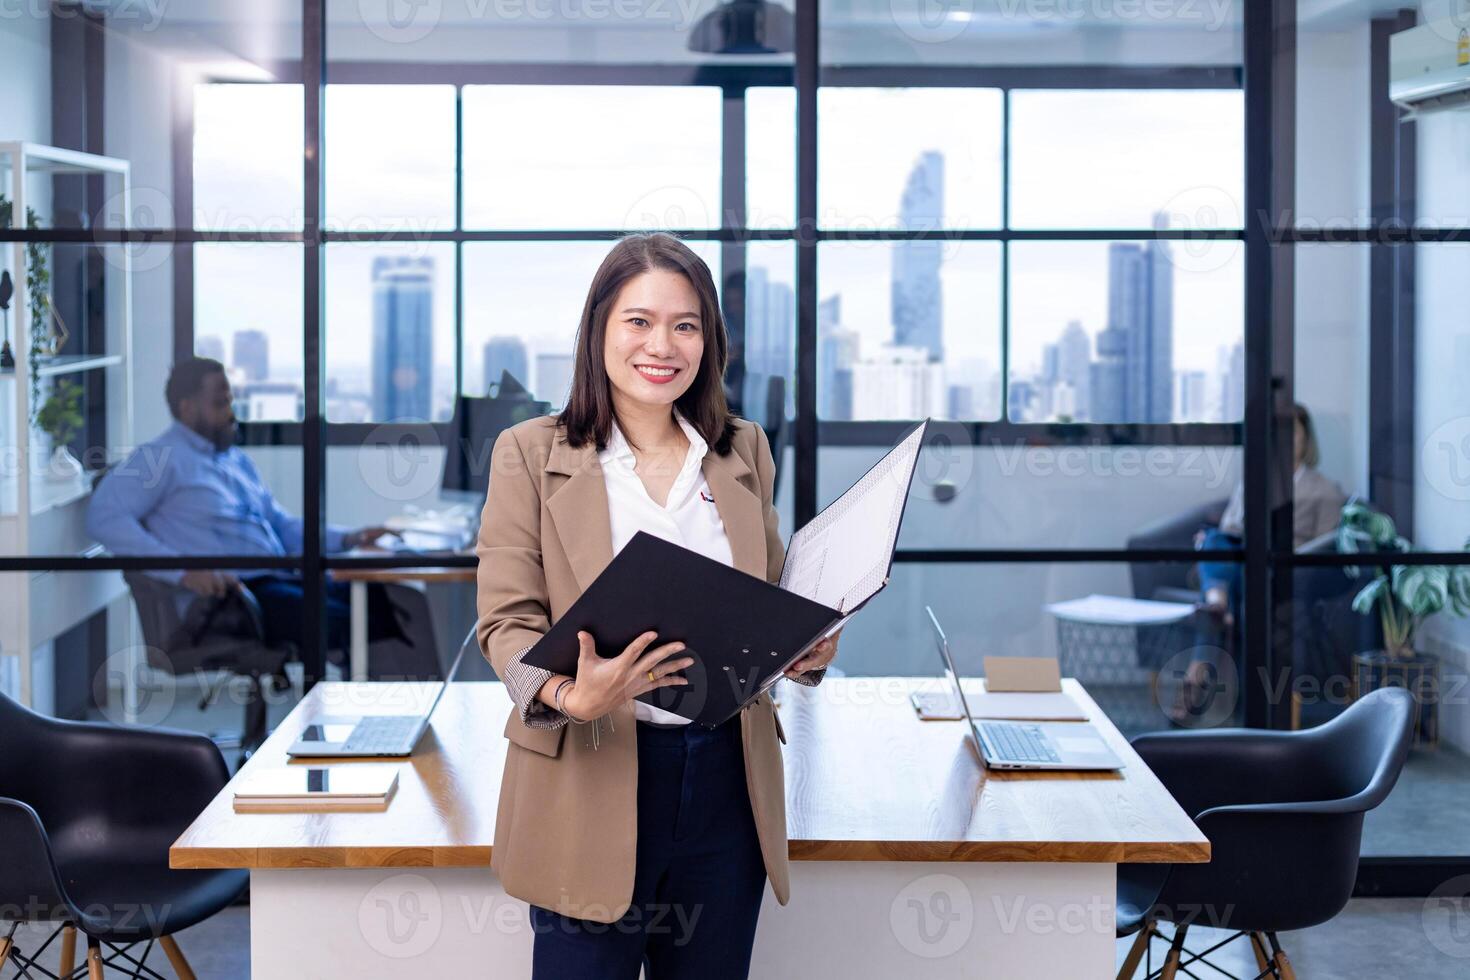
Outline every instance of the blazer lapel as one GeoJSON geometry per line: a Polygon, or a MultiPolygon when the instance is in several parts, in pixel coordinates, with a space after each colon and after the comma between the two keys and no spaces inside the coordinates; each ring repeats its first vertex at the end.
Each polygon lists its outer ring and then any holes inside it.
{"type": "Polygon", "coordinates": [[[748,475],[752,471],[734,450],[722,458],[711,449],[704,457],[702,468],[730,544],[734,567],[764,581],[766,572],[766,547],[763,507],[760,497],[739,481],[739,477],[748,475]]]}
{"type": "Polygon", "coordinates": [[[559,434],[554,439],[546,472],[566,475],[568,479],[548,495],[547,504],[559,541],[576,577],[579,588],[585,591],[612,560],[612,551],[609,507],[603,475],[595,447],[590,445],[577,449],[570,447],[559,434]]]}

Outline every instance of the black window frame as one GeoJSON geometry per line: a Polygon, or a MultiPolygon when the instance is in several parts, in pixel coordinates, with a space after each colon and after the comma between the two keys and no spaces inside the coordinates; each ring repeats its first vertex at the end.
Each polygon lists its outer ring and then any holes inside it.
{"type": "MultiPolygon", "coordinates": [[[[1291,537],[1291,409],[1294,387],[1294,249],[1299,243],[1357,242],[1370,246],[1374,277],[1370,319],[1370,361],[1389,367],[1390,380],[1373,380],[1369,479],[1401,524],[1412,512],[1412,496],[1402,474],[1414,447],[1412,389],[1392,382],[1413,379],[1413,249],[1420,243],[1470,241],[1470,229],[1413,227],[1413,134],[1383,97],[1372,100],[1372,217],[1358,228],[1325,231],[1294,228],[1296,92],[1296,0],[1244,1],[1242,65],[1169,69],[1096,66],[977,68],[820,66],[819,2],[796,0],[796,52],[792,66],[733,69],[623,65],[412,65],[415,81],[440,84],[464,71],[469,83],[578,84],[597,74],[628,84],[716,84],[725,89],[723,199],[743,207],[743,104],[729,93],[756,85],[793,86],[797,101],[797,215],[816,214],[816,90],[832,84],[915,87],[942,83],[1005,88],[1182,88],[1185,76],[1223,88],[1222,71],[1245,93],[1246,227],[1240,232],[1060,231],[959,233],[960,238],[1143,240],[1208,236],[1244,242],[1246,306],[1246,413],[1242,422],[1121,425],[1098,423],[969,423],[976,444],[1233,445],[1243,448],[1247,536],[1241,550],[1218,555],[1244,564],[1246,668],[1291,669],[1291,572],[1298,567],[1373,564],[1361,556],[1296,554],[1291,537]]],[[[323,410],[323,250],[334,241],[393,241],[387,234],[334,232],[323,229],[321,104],[326,82],[399,82],[398,67],[327,62],[326,0],[301,0],[301,60],[276,67],[277,80],[301,82],[305,93],[304,228],[299,232],[204,232],[192,228],[192,138],[176,129],[173,150],[177,214],[191,215],[189,227],[68,230],[0,229],[0,242],[114,243],[293,242],[304,246],[304,419],[247,425],[248,444],[301,446],[306,541],[302,554],[275,559],[223,555],[164,558],[57,555],[0,556],[0,572],[13,573],[234,567],[301,572],[308,595],[301,643],[310,683],[322,677],[326,622],[321,612],[325,575],[334,568],[474,565],[473,557],[427,561],[419,557],[348,558],[323,554],[326,449],[411,438],[415,427],[327,424],[323,410]]],[[[790,239],[796,244],[798,409],[794,423],[796,522],[802,523],[816,512],[818,448],[827,445],[887,446],[904,422],[819,422],[816,416],[815,380],[817,244],[862,235],[821,229],[801,220],[789,235],[726,229],[687,231],[684,237],[724,242],[725,276],[744,265],[728,261],[747,239],[790,239]]],[[[1062,549],[900,550],[897,561],[913,563],[1188,562],[1192,550],[1062,549]]],[[[1422,896],[1454,874],[1470,873],[1470,854],[1438,857],[1369,857],[1361,860],[1357,894],[1422,896]]],[[[174,254],[175,356],[193,354],[191,248],[179,247],[174,254]]],[[[464,241],[614,240],[618,232],[458,232],[464,241]]],[[[1372,53],[1375,79],[1386,76],[1388,35],[1415,23],[1412,13],[1373,20],[1372,53]]],[[[1283,728],[1287,712],[1260,691],[1246,701],[1248,725],[1283,728]]],[[[1468,553],[1427,551],[1385,557],[1378,564],[1470,564],[1468,553]]],[[[744,313],[736,296],[726,307],[736,344],[743,333],[744,313]]],[[[192,121],[187,89],[175,93],[175,111],[192,121]]]]}

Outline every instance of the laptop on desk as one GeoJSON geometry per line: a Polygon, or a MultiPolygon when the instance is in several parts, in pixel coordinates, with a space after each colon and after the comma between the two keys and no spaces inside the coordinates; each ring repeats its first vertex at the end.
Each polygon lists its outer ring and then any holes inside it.
{"type": "Polygon", "coordinates": [[[329,758],[401,757],[410,755],[428,727],[432,715],[458,670],[473,633],[461,646],[426,710],[411,715],[369,715],[352,718],[326,720],[308,725],[287,753],[289,757],[329,758]]]}
{"type": "Polygon", "coordinates": [[[933,630],[951,697],[962,711],[981,759],[988,768],[1002,770],[1078,770],[1113,771],[1123,768],[1123,762],[1113,753],[1095,727],[1085,722],[1066,722],[976,721],[963,692],[946,636],[932,609],[926,605],[926,612],[933,630]]]}

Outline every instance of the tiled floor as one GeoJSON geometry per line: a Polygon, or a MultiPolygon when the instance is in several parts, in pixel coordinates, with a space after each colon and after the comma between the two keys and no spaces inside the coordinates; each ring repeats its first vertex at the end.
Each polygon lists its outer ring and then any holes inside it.
{"type": "MultiPolygon", "coordinates": [[[[1302,980],[1338,980],[1391,977],[1395,980],[1461,980],[1470,975],[1470,933],[1446,916],[1470,913],[1470,907],[1460,912],[1416,899],[1354,900],[1333,923],[1280,938],[1302,980]]],[[[179,935],[178,941],[201,980],[247,980],[249,975],[248,908],[239,905],[179,935]]],[[[1249,948],[1240,942],[1222,952],[1218,963],[1237,977],[1255,976],[1249,948]]],[[[166,976],[172,975],[160,950],[153,951],[147,962],[166,976]]],[[[17,937],[23,950],[43,936],[39,929],[26,929],[17,937]]],[[[1222,980],[1226,975],[1197,964],[1194,975],[1202,980],[1222,980]]],[[[1207,930],[1201,930],[1200,943],[1190,942],[1190,947],[1202,949],[1211,943],[1207,930]]],[[[56,969],[55,949],[48,951],[49,969],[56,969]]],[[[1128,943],[1117,946],[1120,963],[1128,943]]],[[[1164,949],[1156,944],[1156,968],[1164,949]]],[[[9,967],[0,976],[15,976],[9,967]]]]}

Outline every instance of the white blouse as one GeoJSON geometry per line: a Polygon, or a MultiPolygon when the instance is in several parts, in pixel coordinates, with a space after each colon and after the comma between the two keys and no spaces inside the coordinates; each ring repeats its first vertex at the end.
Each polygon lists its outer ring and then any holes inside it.
{"type": "MultiPolygon", "coordinates": [[[[662,506],[650,497],[635,469],[636,461],[632,448],[614,421],[606,448],[598,454],[608,499],[613,555],[617,554],[640,530],[728,565],[733,565],[732,551],[722,521],[702,471],[702,461],[708,449],[705,439],[676,411],[675,418],[690,443],[684,461],[662,506]]],[[[633,701],[636,719],[662,724],[687,724],[692,720],[641,701],[633,701]]]]}

